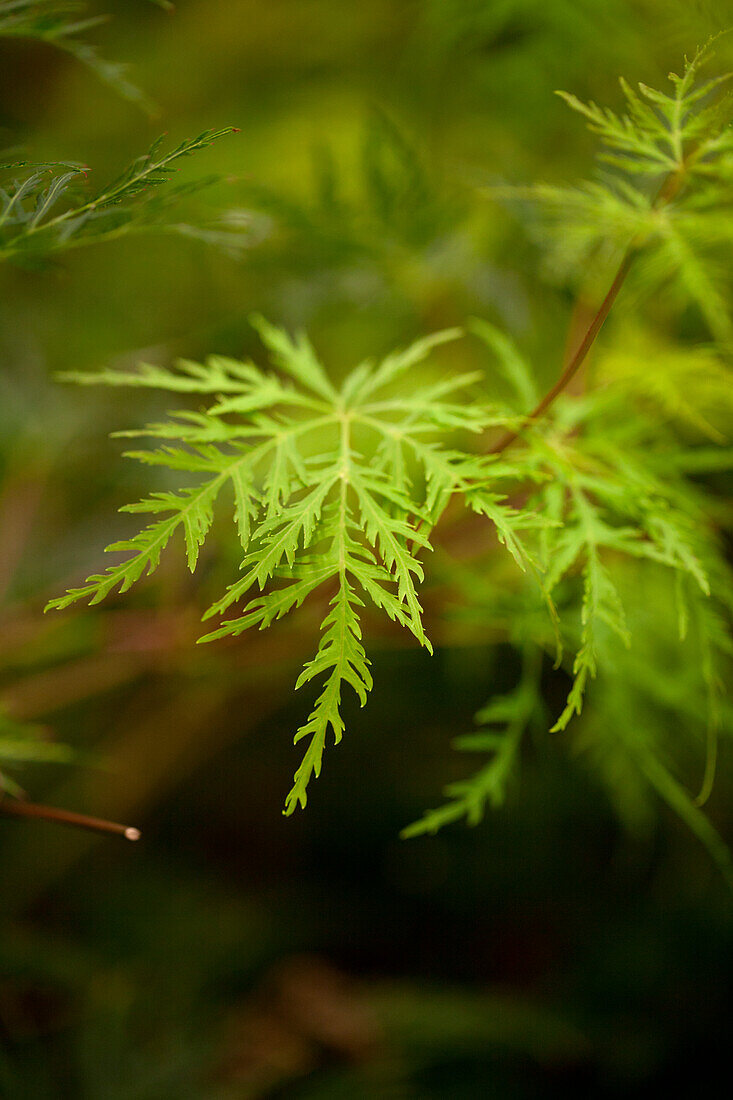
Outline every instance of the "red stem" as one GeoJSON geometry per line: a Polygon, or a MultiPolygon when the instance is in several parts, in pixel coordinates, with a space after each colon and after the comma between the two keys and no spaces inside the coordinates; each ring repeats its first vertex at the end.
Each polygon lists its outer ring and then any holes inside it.
{"type": "MultiPolygon", "coordinates": [[[[607,294],[594,317],[577,350],[555,384],[526,419],[526,423],[531,423],[544,413],[569,383],[583,364],[601,329],[623,285],[631,267],[638,247],[639,242],[636,238],[627,249],[607,294]]],[[[668,176],[652,202],[652,208],[657,209],[673,200],[684,185],[687,170],[698,154],[698,150],[694,148],[688,152],[680,166],[668,176]]],[[[518,438],[519,431],[505,433],[488,451],[489,454],[499,454],[518,438]]]]}
{"type": "Polygon", "coordinates": [[[86,829],[97,832],[110,833],[122,836],[132,842],[140,838],[140,831],[136,828],[58,808],[41,805],[19,800],[3,798],[0,802],[0,813],[17,817],[34,818],[86,829]]]}
{"type": "MultiPolygon", "coordinates": [[[[632,265],[635,249],[629,249],[623,259],[607,294],[595,315],[578,348],[555,384],[545,395],[537,406],[527,418],[527,422],[532,422],[544,413],[574,377],[584,362],[604,323],[607,318],[632,265]]],[[[499,454],[519,437],[519,431],[506,432],[487,453],[499,454]]]]}

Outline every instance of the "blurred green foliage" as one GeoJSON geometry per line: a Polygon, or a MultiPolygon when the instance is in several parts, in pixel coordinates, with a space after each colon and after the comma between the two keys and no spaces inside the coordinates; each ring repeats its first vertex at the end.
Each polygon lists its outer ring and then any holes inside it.
{"type": "MultiPolygon", "coordinates": [[[[121,425],[159,419],[167,404],[142,391],[71,392],[53,382],[55,372],[124,369],[141,359],[257,354],[248,319],[253,310],[310,333],[337,381],[356,362],[477,314],[512,332],[535,366],[540,389],[555,380],[576,287],[543,260],[519,221],[480,191],[529,179],[561,187],[585,175],[594,144],[552,92],[562,86],[585,100],[618,104],[620,72],[660,88],[681,57],[733,19],[733,4],[664,0],[435,0],[345,5],[342,0],[190,0],[174,12],[129,0],[92,11],[115,19],[83,31],[100,55],[135,63],[126,74],[158,107],[152,119],[51,42],[0,34],[0,122],[10,161],[90,163],[99,189],[166,129],[173,145],[206,129],[241,128],[184,169],[183,182],[209,171],[219,179],[196,203],[228,214],[245,247],[237,258],[189,237],[117,239],[62,256],[46,271],[0,266],[0,672],[9,739],[24,722],[50,758],[11,775],[40,799],[141,823],[146,839],[131,847],[36,823],[0,820],[0,1096],[12,1098],[448,1097],[646,1096],[652,1088],[691,1087],[726,1064],[733,968],[731,900],[696,844],[672,817],[658,816],[637,773],[595,735],[609,727],[666,747],[704,727],[695,624],[679,649],[674,587],[629,565],[620,581],[630,628],[641,633],[667,675],[651,691],[632,655],[614,648],[615,676],[601,679],[568,754],[563,738],[530,737],[522,752],[521,792],[480,827],[402,843],[396,835],[448,780],[463,781],[467,763],[449,749],[490,695],[510,695],[519,679],[518,639],[492,638],[486,621],[512,622],[517,596],[466,553],[461,570],[440,551],[429,607],[442,612],[433,663],[385,632],[374,658],[382,689],[364,713],[349,713],[350,742],[333,755],[305,816],[284,822],[278,815],[283,776],[292,769],[293,669],[317,622],[309,613],[276,634],[220,647],[193,648],[200,609],[240,564],[236,544],[204,558],[196,586],[173,557],[132,601],[42,619],[44,600],[96,567],[102,546],[130,535],[116,508],[150,490],[145,471],[120,465],[106,435],[121,425]],[[68,743],[84,762],[70,769],[51,759],[68,743]],[[474,608],[444,588],[457,571],[474,608]]],[[[636,356],[680,374],[668,422],[700,451],[730,425],[724,366],[706,350],[679,361],[679,339],[705,340],[700,317],[673,299],[646,300],[641,330],[632,289],[590,367],[603,378],[627,378],[636,356]]],[[[710,813],[723,835],[732,836],[730,745],[724,738],[710,813]]],[[[727,524],[726,481],[712,460],[696,474],[727,524]]],[[[544,705],[557,715],[569,686],[565,673],[540,669],[544,705]]],[[[717,46],[721,71],[732,66],[733,45],[724,37],[717,46]]],[[[652,371],[640,399],[656,401],[652,371]]],[[[595,272],[584,291],[595,301],[595,272]]]]}

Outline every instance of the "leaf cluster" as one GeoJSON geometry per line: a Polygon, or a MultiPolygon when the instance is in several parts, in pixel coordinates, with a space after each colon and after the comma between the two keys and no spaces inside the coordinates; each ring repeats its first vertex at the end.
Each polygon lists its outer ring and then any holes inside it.
{"type": "Polygon", "coordinates": [[[137,158],[118,176],[100,189],[89,194],[87,167],[71,163],[37,164],[12,163],[0,166],[0,170],[12,178],[0,190],[0,258],[28,264],[42,263],[61,252],[118,238],[122,236],[154,230],[194,237],[235,252],[243,246],[243,232],[235,225],[212,228],[177,221],[172,211],[185,197],[216,181],[211,178],[175,184],[170,183],[183,160],[200,152],[236,129],[228,127],[218,130],[209,130],[182,142],[169,151],[163,149],[164,137],[158,138],[146,153],[137,158]]]}
{"type": "Polygon", "coordinates": [[[622,114],[563,92],[557,93],[584,118],[601,143],[600,165],[607,167],[597,179],[570,187],[542,184],[502,192],[509,197],[527,200],[545,215],[541,238],[551,245],[550,258],[555,269],[566,275],[580,270],[593,256],[616,250],[644,251],[637,265],[639,285],[647,292],[663,289],[675,303],[692,300],[717,341],[727,345],[733,336],[730,308],[729,253],[731,242],[731,206],[733,202],[733,101],[727,88],[732,73],[701,81],[699,72],[713,57],[711,42],[686,61],[682,76],[670,73],[671,92],[662,92],[639,83],[637,90],[621,80],[627,110],[622,114]]]}
{"type": "Polygon", "coordinates": [[[198,483],[175,492],[162,491],[124,510],[162,516],[135,536],[108,549],[126,553],[124,560],[51,604],[60,608],[83,598],[95,604],[115,589],[124,591],[159,564],[161,553],[177,530],[183,533],[189,569],[194,569],[213,522],[221,491],[228,487],[242,551],[242,575],[204,615],[221,616],[238,603],[243,610],[204,638],[210,640],[272,625],[319,589],[328,601],[317,656],[306,664],[296,686],[321,681],[320,695],[296,736],[309,744],[286,805],[287,812],[305,803],[308,778],[318,774],[329,728],[337,742],[343,733],[342,691],[348,684],[363,704],[373,683],[361,637],[363,608],[368,604],[410,632],[429,650],[418,589],[424,577],[423,554],[430,549],[430,534],[452,496],[459,495],[474,513],[488,518],[520,569],[535,567],[523,539],[544,521],[509,504],[502,483],[509,472],[498,459],[451,447],[451,437],[509,423],[506,413],[478,401],[460,402],[458,395],[477,381],[475,374],[450,376],[401,391],[398,383],[437,346],[457,337],[457,330],[435,334],[377,363],[361,363],[336,389],[304,336],[293,339],[259,318],[255,323],[280,373],[266,372],[253,363],[213,357],[204,364],[182,361],[174,370],[145,365],[134,374],[108,372],[74,379],[85,382],[152,387],[177,392],[215,395],[206,411],[182,411],[140,433],[164,442],[158,450],[130,452],[140,462],[198,476],[198,483]]]}
{"type": "Polygon", "coordinates": [[[670,710],[661,645],[638,642],[653,636],[631,584],[671,585],[677,651],[695,642],[697,675],[689,696],[708,716],[689,723],[684,751],[706,753],[703,799],[712,782],[718,733],[726,710],[719,689],[731,656],[724,623],[732,608],[730,570],[721,551],[715,500],[696,481],[702,472],[728,469],[731,451],[688,442],[724,442],[719,416],[726,403],[728,308],[713,256],[695,248],[727,213],[731,195],[731,132],[726,101],[713,98],[726,79],[697,83],[698,72],[709,51],[701,51],[672,82],[672,94],[624,87],[628,111],[622,115],[567,97],[601,138],[614,176],[577,189],[529,189],[527,195],[555,209],[575,263],[607,244],[638,255],[642,271],[673,272],[685,294],[703,313],[718,346],[671,346],[640,325],[631,362],[614,348],[601,357],[595,384],[580,396],[541,402],[534,368],[508,336],[484,320],[470,323],[510,396],[504,403],[483,398],[477,373],[436,376],[423,365],[430,353],[461,334],[456,330],[435,334],[378,362],[362,362],[337,387],[304,334],[294,338],[259,318],[254,321],[275,369],[222,357],[69,377],[80,383],[151,388],[205,399],[202,406],[174,411],[165,421],[121,435],[157,440],[155,449],[130,451],[131,458],[181,478],[181,487],[162,489],[122,510],[154,517],[139,533],[108,548],[124,558],[49,605],[60,609],[82,599],[94,604],[156,570],[164,550],[179,530],[193,572],[228,494],[242,556],[241,573],[203,615],[223,619],[202,641],[268,628],[309,601],[322,606],[320,642],[295,684],[315,691],[314,701],[294,737],[307,745],[284,812],[306,805],[308,781],[319,774],[326,742],[344,734],[346,687],[364,705],[373,683],[363,633],[375,611],[409,631],[421,646],[431,649],[422,602],[425,555],[436,546],[436,528],[452,501],[460,500],[478,529],[487,520],[508,555],[486,554],[479,572],[451,564],[451,580],[474,610],[522,652],[523,672],[516,690],[491,700],[479,717],[481,729],[458,747],[490,754],[476,776],[447,788],[448,803],[408,829],[409,836],[461,818],[477,822],[488,805],[501,805],[518,764],[524,731],[544,727],[562,733],[582,712],[581,732],[600,728],[589,752],[608,786],[631,770],[682,815],[728,873],[723,844],[679,779],[652,720],[646,736],[616,729],[608,716],[620,711],[618,699],[600,719],[583,705],[592,682],[601,701],[612,677],[631,667],[639,715],[670,710]],[[545,714],[538,685],[545,651],[568,673],[568,700],[550,720],[545,714]],[[514,448],[483,449],[484,434],[500,426],[514,448]]]}
{"type": "MultiPolygon", "coordinates": [[[[692,389],[687,368],[695,375],[701,351],[675,348],[676,369],[654,385],[617,367],[619,353],[611,347],[600,360],[598,387],[585,397],[558,401],[549,423],[524,432],[525,449],[513,462],[526,462],[536,479],[526,505],[546,517],[537,552],[544,586],[557,605],[563,650],[559,657],[571,680],[566,704],[554,721],[545,719],[537,685],[537,664],[528,679],[528,653],[558,652],[546,617],[536,614],[537,593],[506,589],[505,580],[492,582],[491,574],[453,563],[450,568],[473,623],[491,615],[524,655],[524,671],[514,692],[492,700],[477,721],[504,722],[502,731],[490,730],[483,746],[491,758],[476,774],[447,788],[448,803],[408,828],[406,836],[431,831],[461,816],[478,821],[487,804],[502,804],[508,778],[516,771],[523,730],[539,721],[555,732],[565,731],[573,717],[584,714],[574,739],[630,826],[647,822],[649,789],[666,801],[700,839],[732,882],[733,863],[725,845],[700,808],[712,789],[719,734],[733,731],[733,713],[724,693],[733,654],[729,631],[733,605],[733,578],[718,529],[715,499],[699,477],[731,468],[731,448],[691,447],[675,430],[679,421],[709,435],[709,426],[700,413],[706,402],[705,388],[692,389]],[[689,793],[679,773],[691,774],[705,760],[700,797],[689,793]],[[588,712],[583,704],[593,681],[588,712]]],[[[504,375],[517,379],[516,400],[521,402],[529,367],[516,347],[481,323],[474,328],[500,356],[504,375]]],[[[483,730],[458,740],[459,749],[481,750],[483,730]]]]}

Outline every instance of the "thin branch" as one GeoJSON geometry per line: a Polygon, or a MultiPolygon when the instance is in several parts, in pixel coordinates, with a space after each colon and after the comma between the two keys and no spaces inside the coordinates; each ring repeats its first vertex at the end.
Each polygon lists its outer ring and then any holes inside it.
{"type": "MultiPolygon", "coordinates": [[[[533,422],[543,414],[566,387],[583,364],[603,325],[606,320],[632,265],[636,249],[631,247],[625,255],[608,292],[592,321],[575,353],[555,384],[546,394],[528,417],[527,422],[533,422]]],[[[488,450],[490,454],[499,454],[518,438],[519,431],[508,431],[488,450]]]]}
{"type": "MultiPolygon", "coordinates": [[[[626,251],[607,294],[591,322],[578,348],[556,382],[528,416],[526,422],[531,424],[544,413],[567,386],[582,366],[614,304],[630,270],[639,246],[639,239],[634,239],[626,251]]],[[[677,169],[668,176],[652,202],[652,209],[658,209],[673,200],[683,186],[689,165],[694,161],[699,151],[695,148],[690,151],[677,169]]],[[[519,431],[506,432],[486,453],[500,454],[519,437],[519,431]]]]}
{"type": "Polygon", "coordinates": [[[12,816],[45,820],[50,822],[77,827],[97,832],[119,835],[130,841],[140,840],[140,831],[136,828],[62,809],[14,799],[2,798],[0,802],[0,813],[12,816]]]}

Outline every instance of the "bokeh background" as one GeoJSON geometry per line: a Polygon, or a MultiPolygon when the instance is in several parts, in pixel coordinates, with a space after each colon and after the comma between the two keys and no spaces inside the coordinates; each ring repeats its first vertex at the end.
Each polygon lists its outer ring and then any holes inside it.
{"type": "MultiPolygon", "coordinates": [[[[733,21],[730,0],[279,0],[182,0],[174,13],[131,0],[103,5],[115,18],[90,34],[105,55],[132,62],[131,76],[157,106],[153,116],[124,100],[71,57],[38,42],[0,41],[0,120],[5,144],[21,145],[34,159],[86,161],[101,183],[164,131],[177,141],[209,127],[240,127],[186,167],[186,174],[222,177],[198,202],[234,212],[247,242],[238,258],[172,235],[133,238],[81,250],[48,270],[0,269],[0,686],[7,715],[41,725],[78,751],[77,762],[16,774],[34,798],[135,823],[145,834],[136,846],[36,823],[0,819],[0,1096],[9,1100],[232,1100],[236,1098],[649,1096],[652,1089],[698,1087],[728,1069],[733,943],[732,899],[694,839],[665,811],[643,835],[626,833],[585,765],[556,739],[528,751],[520,782],[505,808],[480,825],[406,843],[397,836],[466,766],[449,748],[490,694],[510,688],[517,670],[503,647],[448,636],[432,660],[388,635],[374,652],[376,691],[315,784],[307,812],[285,820],[279,810],[298,756],[290,741],[299,707],[291,689],[309,620],[237,644],[194,649],[200,611],[238,563],[233,542],[191,579],[175,555],[133,597],[43,618],[44,600],[99,566],[102,547],[130,530],[116,509],[148,488],[145,471],[122,462],[108,432],[156,417],[166,402],[140,393],[73,391],[56,383],[54,373],[206,353],[261,354],[246,318],[255,310],[288,327],[306,327],[334,374],[424,333],[478,314],[506,326],[533,355],[541,380],[555,377],[572,303],[568,289],[549,278],[526,230],[481,193],[496,181],[564,181],[588,174],[595,145],[552,91],[560,87],[600,102],[618,102],[618,74],[656,85],[712,32],[733,21]]],[[[725,766],[710,811],[724,835],[733,836],[725,766]]]]}

